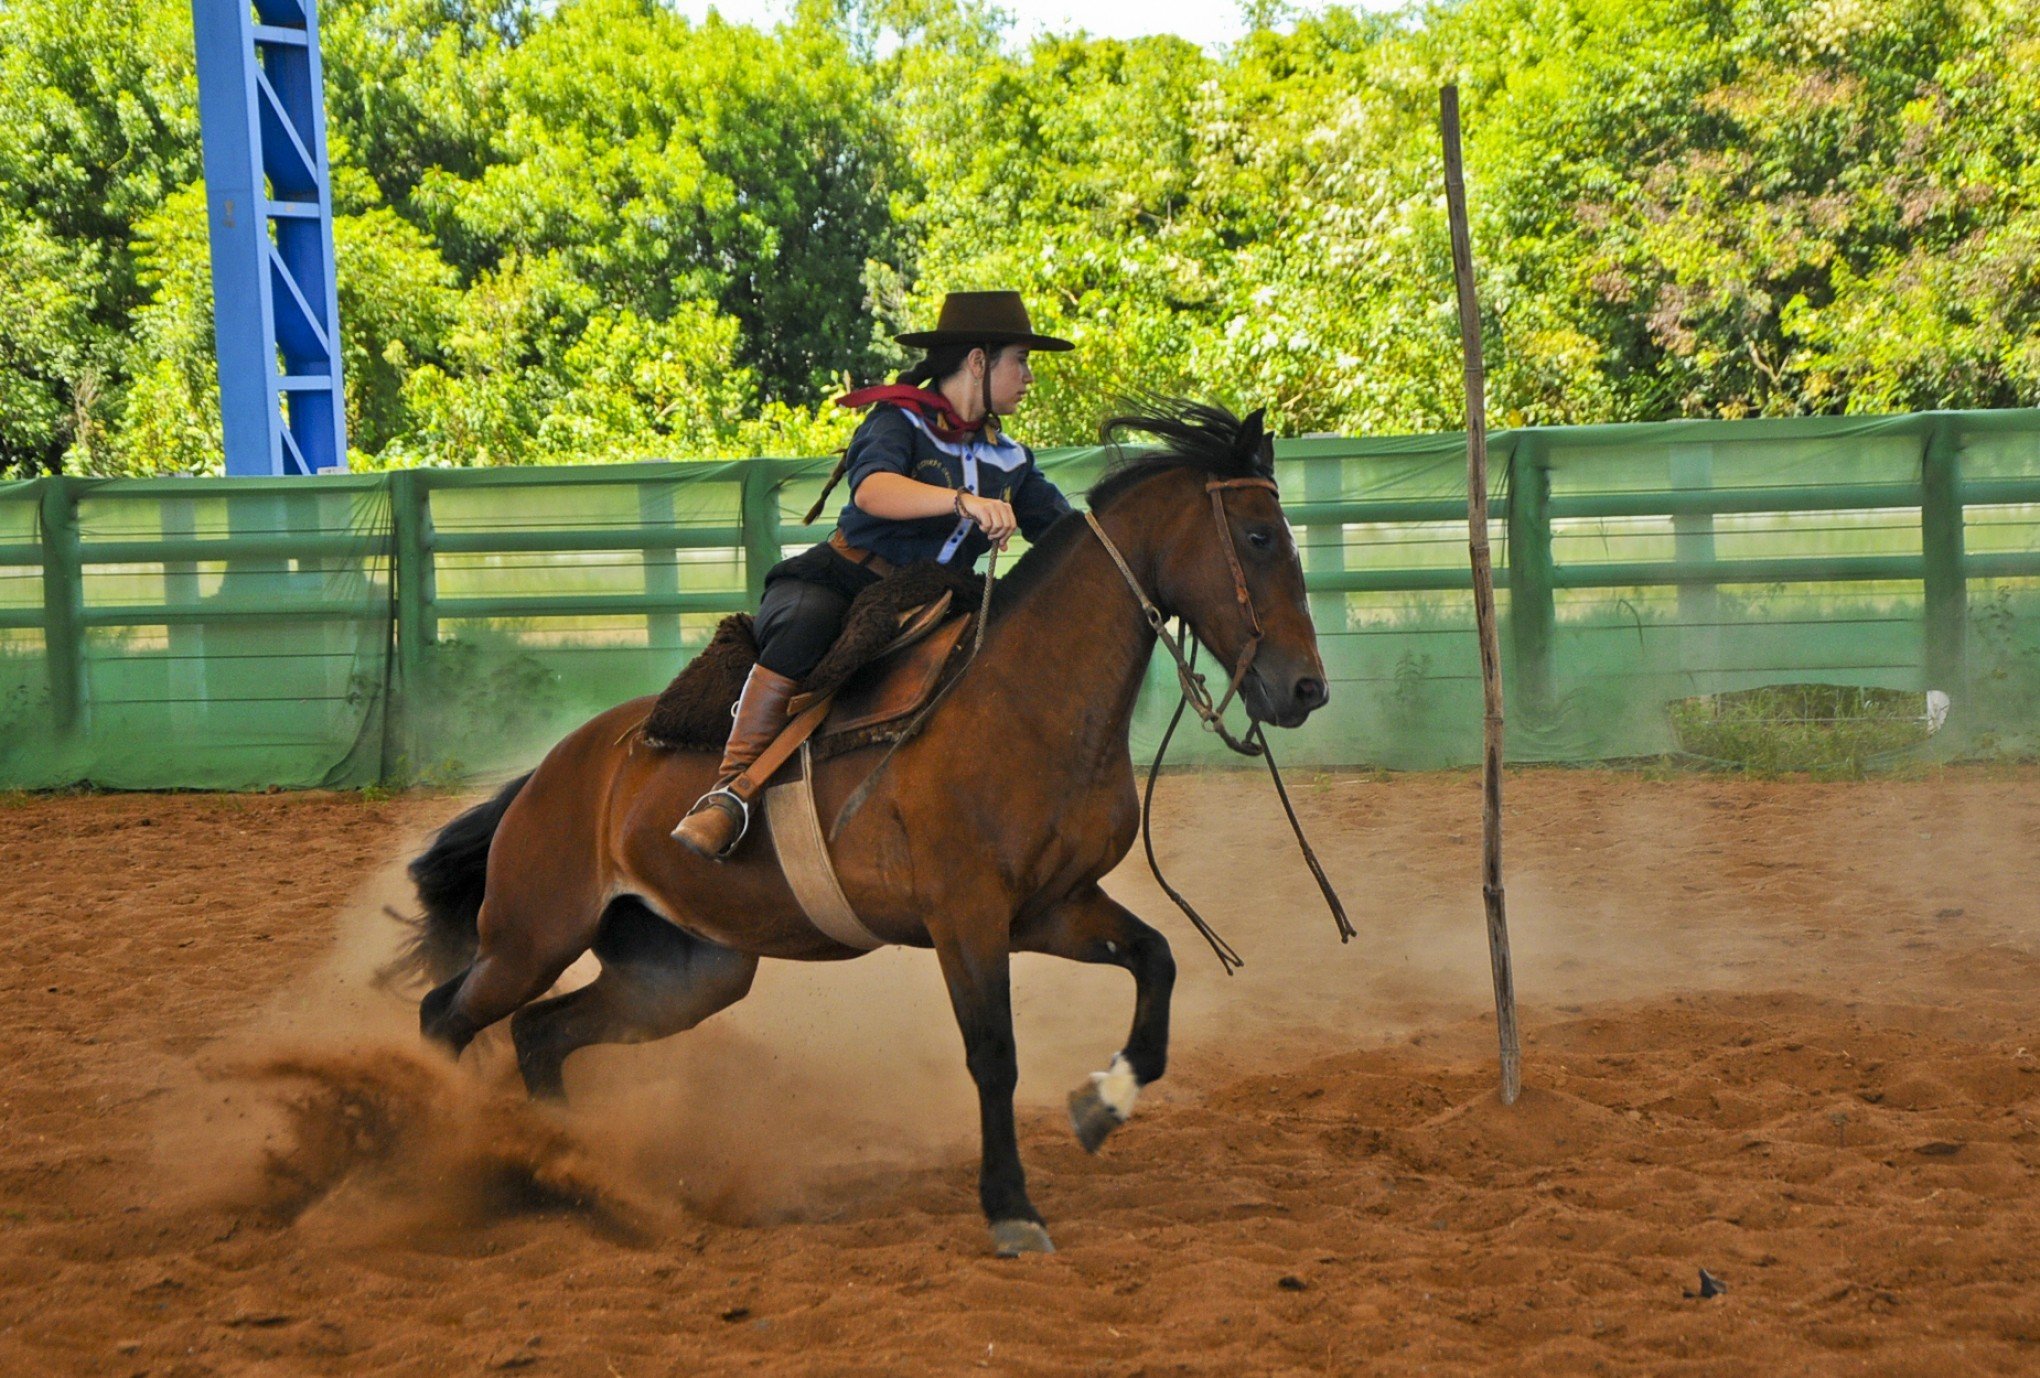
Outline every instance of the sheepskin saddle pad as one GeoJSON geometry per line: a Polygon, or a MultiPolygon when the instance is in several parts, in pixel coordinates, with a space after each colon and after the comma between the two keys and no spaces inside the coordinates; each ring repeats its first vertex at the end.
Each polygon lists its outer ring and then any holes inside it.
{"type": "MultiPolygon", "coordinates": [[[[882,741],[960,669],[970,638],[966,633],[983,596],[982,576],[924,561],[898,571],[863,590],[848,609],[842,631],[811,674],[802,681],[795,708],[834,692],[837,700],[816,739],[825,756],[882,741]],[[895,648],[902,630],[947,594],[949,611],[932,630],[909,645],[895,648]]],[[[724,618],[710,642],[662,692],[639,732],[645,744],[662,750],[721,751],[728,738],[733,706],[758,655],[751,616],[739,613],[724,618]]]]}

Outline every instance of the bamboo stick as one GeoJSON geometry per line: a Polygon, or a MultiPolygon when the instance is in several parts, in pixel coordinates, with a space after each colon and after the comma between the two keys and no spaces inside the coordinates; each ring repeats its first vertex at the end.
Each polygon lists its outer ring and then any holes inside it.
{"type": "Polygon", "coordinates": [[[1520,1052],[1502,870],[1501,821],[1501,777],[1504,717],[1488,528],[1486,430],[1483,354],[1462,171],[1457,85],[1445,85],[1441,91],[1441,119],[1452,252],[1464,362],[1468,450],[1468,502],[1469,536],[1484,699],[1482,886],[1496,1005],[1500,1060],[1500,1099],[1513,1105],[1520,1093],[1520,1052]]]}

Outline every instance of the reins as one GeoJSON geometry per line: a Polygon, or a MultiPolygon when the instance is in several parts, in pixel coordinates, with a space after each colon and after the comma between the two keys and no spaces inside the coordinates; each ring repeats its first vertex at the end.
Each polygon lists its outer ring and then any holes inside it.
{"type": "MultiPolygon", "coordinates": [[[[1139,603],[1147,625],[1174,659],[1184,704],[1195,708],[1204,728],[1219,735],[1229,748],[1241,754],[1254,755],[1261,753],[1230,733],[1222,720],[1223,709],[1230,703],[1252,662],[1262,638],[1257,618],[1252,619],[1253,632],[1237,663],[1224,700],[1215,704],[1202,676],[1193,672],[1194,650],[1188,659],[1181,643],[1188,638],[1172,635],[1166,625],[1166,616],[1147,596],[1124,558],[1104,532],[1094,515],[1086,510],[1084,518],[1103,545],[1139,603]]],[[[1244,589],[1243,571],[1235,574],[1240,588],[1244,589]]],[[[1246,604],[1249,616],[1253,617],[1250,601],[1246,604]]],[[[1236,556],[1232,566],[1238,571],[1236,556]]]]}
{"type": "Polygon", "coordinates": [[[1245,962],[1162,873],[1152,844],[1152,807],[1155,785],[1167,751],[1186,708],[1195,708],[1203,726],[1238,754],[1264,758],[1293,833],[1336,923],[1342,944],[1357,936],[1297,817],[1261,723],[1255,722],[1243,738],[1232,735],[1221,716],[1237,693],[1258,652],[1263,633],[1232,538],[1223,503],[1224,490],[1253,486],[1276,492],[1272,479],[1255,478],[1209,481],[1206,486],[1237,596],[1251,633],[1236,662],[1224,698],[1214,704],[1204,676],[1195,671],[1197,642],[1185,618],[1178,617],[1178,635],[1170,635],[1164,614],[1146,594],[1129,565],[1093,514],[1087,511],[1084,518],[1113,561],[1140,606],[1146,623],[1175,660],[1181,695],[1151,765],[1142,800],[1141,834],[1147,860],[1157,884],[1189,919],[1211,947],[1229,976],[1245,962]]]}
{"type": "MultiPolygon", "coordinates": [[[[1232,537],[1223,502],[1224,491],[1247,486],[1279,491],[1270,478],[1211,480],[1206,487],[1234,583],[1237,602],[1249,625],[1249,636],[1235,664],[1224,697],[1215,703],[1203,675],[1196,671],[1197,641],[1185,618],[1179,617],[1177,634],[1170,634],[1165,613],[1150,599],[1120,551],[1091,512],[1083,515],[1139,603],[1145,623],[1175,660],[1181,696],[1149,769],[1141,805],[1141,835],[1146,858],[1157,884],[1208,942],[1228,976],[1245,964],[1243,958],[1163,875],[1152,842],[1152,809],[1155,786],[1170,743],[1186,709],[1195,708],[1202,725],[1238,754],[1263,758],[1303,856],[1333,916],[1342,944],[1358,936],[1300,823],[1261,724],[1256,721],[1242,738],[1234,736],[1221,716],[1237,694],[1258,653],[1264,635],[1232,537]]],[[[986,635],[999,551],[992,549],[970,652],[955,674],[919,710],[838,812],[827,837],[831,842],[868,799],[901,746],[914,737],[976,659],[986,635]]]]}

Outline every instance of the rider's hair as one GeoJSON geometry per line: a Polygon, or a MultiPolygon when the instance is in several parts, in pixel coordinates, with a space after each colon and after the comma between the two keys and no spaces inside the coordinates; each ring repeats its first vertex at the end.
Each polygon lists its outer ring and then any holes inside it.
{"type": "Polygon", "coordinates": [[[986,348],[989,362],[995,362],[1002,346],[987,346],[965,343],[938,345],[930,348],[925,357],[898,375],[895,382],[912,386],[930,387],[941,382],[962,369],[972,350],[986,348]]]}

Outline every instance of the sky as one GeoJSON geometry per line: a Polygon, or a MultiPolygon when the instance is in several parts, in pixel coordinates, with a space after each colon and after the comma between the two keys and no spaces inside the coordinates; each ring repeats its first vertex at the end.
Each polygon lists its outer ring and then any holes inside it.
{"type": "MultiPolygon", "coordinates": [[[[997,0],[999,7],[1015,15],[1016,36],[1023,40],[1042,32],[1066,33],[1081,28],[1095,37],[1128,38],[1169,32],[1206,47],[1236,41],[1245,30],[1239,0],[1089,0],[997,0]]],[[[726,21],[769,28],[790,14],[790,0],[672,0],[673,9],[698,20],[712,5],[726,21]]],[[[1364,2],[1358,8],[1375,8],[1364,2]]]]}

